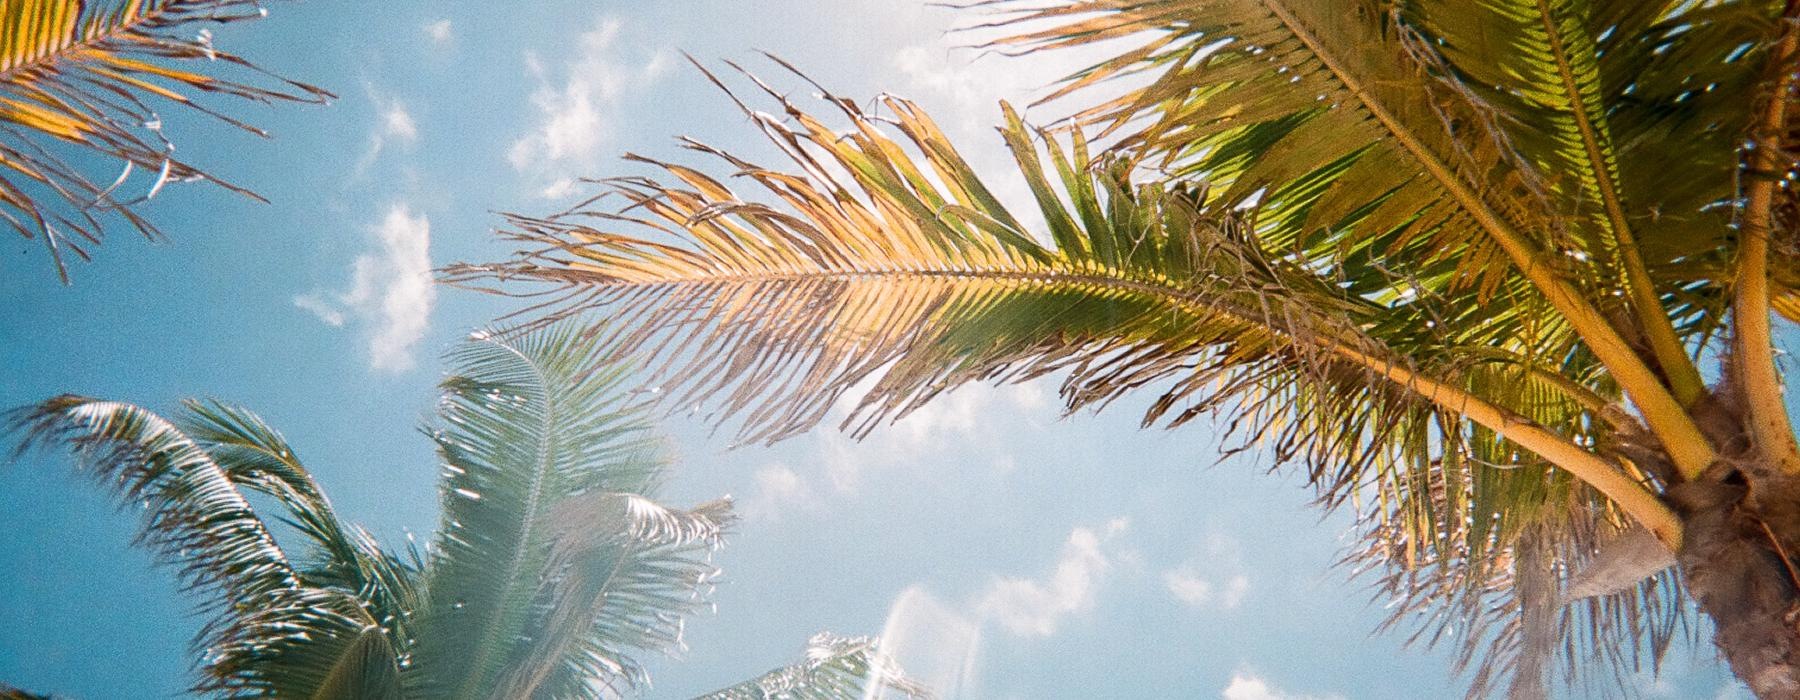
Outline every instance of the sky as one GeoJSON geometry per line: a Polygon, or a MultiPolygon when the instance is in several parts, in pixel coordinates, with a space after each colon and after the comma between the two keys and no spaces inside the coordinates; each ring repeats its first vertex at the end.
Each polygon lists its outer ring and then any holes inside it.
{"type": "MultiPolygon", "coordinates": [[[[1008,160],[992,127],[1000,97],[1023,105],[1081,57],[1018,60],[962,49],[970,35],[945,32],[969,16],[915,2],[536,0],[530,3],[314,0],[270,3],[269,19],[214,29],[218,46],[340,95],[332,105],[235,109],[274,135],[266,141],[172,111],[164,122],[185,157],[267,196],[267,205],[195,184],[168,187],[143,209],[173,240],[154,245],[121,230],[62,287],[38,243],[0,238],[0,406],[18,406],[70,391],[173,410],[182,397],[213,397],[250,407],[284,432],[345,516],[393,544],[436,523],[436,457],[416,427],[431,415],[442,350],[517,304],[432,283],[430,269],[452,262],[497,260],[511,251],[491,235],[502,211],[551,214],[593,191],[579,179],[643,173],[620,153],[682,158],[673,137],[686,134],[752,154],[764,152],[747,120],[683,58],[683,51],[715,69],[730,59],[779,75],[755,50],[775,51],[838,93],[865,99],[887,91],[920,101],[971,154],[975,167],[1003,177],[1008,160]]],[[[1175,432],[1138,430],[1139,403],[1060,419],[1053,383],[963,388],[861,443],[821,430],[769,448],[731,450],[700,425],[670,424],[681,457],[664,500],[686,505],[730,493],[745,517],[718,562],[717,611],[688,621],[684,654],[652,662],[648,697],[688,697],[794,661],[813,632],[883,636],[904,667],[953,698],[1154,697],[1290,700],[1439,698],[1458,693],[1446,652],[1404,647],[1402,634],[1372,635],[1384,614],[1368,585],[1331,566],[1349,534],[1349,516],[1312,510],[1304,484],[1248,454],[1218,463],[1217,427],[1199,421],[1175,432]]],[[[200,624],[170,575],[129,544],[137,521],[57,458],[35,456],[0,469],[0,680],[75,698],[174,697],[189,683],[188,640],[200,624]]],[[[1664,677],[1637,679],[1646,698],[1747,698],[1703,646],[1676,649],[1664,677]]],[[[788,78],[776,83],[803,99],[811,90],[788,78]]],[[[1006,180],[999,192],[1018,199],[1024,183],[1006,180]]]]}

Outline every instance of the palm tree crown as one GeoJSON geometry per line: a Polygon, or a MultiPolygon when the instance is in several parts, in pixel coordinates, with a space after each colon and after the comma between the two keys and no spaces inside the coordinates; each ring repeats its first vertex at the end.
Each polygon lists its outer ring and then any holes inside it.
{"type": "MultiPolygon", "coordinates": [[[[441,524],[426,549],[386,550],[361,528],[343,524],[290,445],[255,415],[221,403],[192,401],[172,420],[130,405],[66,395],[19,411],[14,420],[34,445],[61,444],[74,448],[86,470],[146,513],[141,541],[177,567],[188,587],[201,592],[209,620],[197,637],[201,676],[194,691],[214,695],[298,698],[523,697],[565,698],[621,695],[648,680],[638,655],[681,649],[684,619],[705,606],[717,568],[709,561],[733,521],[729,499],[677,511],[652,501],[669,463],[642,406],[621,390],[622,372],[596,369],[598,345],[569,326],[506,339],[483,337],[459,346],[449,357],[458,370],[444,382],[438,425],[427,429],[442,457],[441,524]],[[272,504],[285,528],[272,527],[250,497],[272,504]],[[281,546],[289,530],[304,547],[281,546]]],[[[870,641],[825,637],[814,640],[805,663],[721,692],[734,699],[763,686],[804,694],[824,687],[889,688],[924,697],[870,641]]]]}
{"type": "Polygon", "coordinates": [[[1761,695],[1800,692],[1800,637],[1779,622],[1796,589],[1781,565],[1800,537],[1800,459],[1773,362],[1771,309],[1800,319],[1800,239],[1794,238],[1788,110],[1797,56],[1796,8],[1770,2],[1179,0],[1088,0],[1050,5],[994,0],[977,4],[1020,32],[989,47],[1026,53],[1095,44],[1119,51],[1051,96],[1104,95],[1066,130],[1033,130],[1005,106],[1002,132],[1033,197],[1045,235],[1026,228],[915,104],[883,97],[873,111],[826,92],[843,132],[756,80],[782,116],[739,105],[788,161],[772,168],[687,139],[759,195],[743,194],[697,168],[646,160],[664,175],[608,181],[627,207],[512,219],[507,234],[527,247],[510,262],[449,267],[449,281],[519,294],[554,293],[539,319],[605,308],[606,358],[650,354],[670,400],[739,421],[744,440],[776,440],[812,426],[851,387],[869,386],[848,426],[864,431],[964,382],[1060,375],[1067,407],[1101,406],[1139,387],[1153,392],[1144,423],[1174,426],[1213,413],[1230,432],[1306,469],[1327,505],[1353,504],[1366,534],[1352,561],[1378,570],[1399,622],[1418,622],[1425,639],[1457,639],[1477,696],[1497,687],[1531,695],[1558,666],[1599,690],[1639,665],[1654,666],[1685,619],[1684,582],[1720,628],[1719,646],[1761,695]],[[1756,595],[1723,594],[1725,578],[1755,581],[1756,595]]]}

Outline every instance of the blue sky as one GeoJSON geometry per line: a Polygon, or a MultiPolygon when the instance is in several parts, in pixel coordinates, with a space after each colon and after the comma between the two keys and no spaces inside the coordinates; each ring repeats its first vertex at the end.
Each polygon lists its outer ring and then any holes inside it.
{"type": "MultiPolygon", "coordinates": [[[[459,2],[317,0],[273,3],[269,20],[216,29],[220,46],[341,95],[332,106],[241,110],[276,136],[267,142],[177,113],[167,123],[184,156],[269,197],[267,206],[193,184],[166,189],[145,210],[174,240],[157,246],[120,231],[62,287],[37,243],[0,239],[0,406],[15,406],[69,391],[172,409],[182,396],[216,397],[251,407],[284,431],[344,513],[391,543],[434,526],[436,464],[416,426],[431,412],[442,349],[508,308],[505,300],[429,284],[431,267],[509,253],[489,235],[500,211],[551,213],[588,191],[574,178],[641,173],[616,157],[625,150],[679,158],[672,136],[689,134],[756,154],[755,131],[681,58],[755,60],[752,49],[772,49],[843,94],[867,98],[885,90],[920,100],[989,172],[1004,173],[1005,155],[990,128],[1001,96],[1021,103],[1080,59],[1017,61],[953,50],[955,13],[908,2],[765,0],[459,2]]],[[[1446,697],[1454,685],[1446,654],[1403,649],[1400,635],[1369,636],[1383,614],[1364,585],[1331,568],[1350,520],[1309,510],[1304,486],[1247,456],[1215,466],[1215,429],[1202,423],[1171,433],[1138,431],[1135,404],[1058,421],[1053,385],[965,388],[861,443],[822,431],[767,449],[727,450],[700,425],[671,424],[683,457],[667,499],[683,504],[732,493],[746,518],[718,562],[725,570],[714,613],[689,621],[685,656],[654,663],[652,697],[687,697],[790,661],[814,631],[887,635],[902,664],[960,698],[1183,697],[1235,700],[1446,697]]],[[[87,698],[171,696],[186,685],[186,642],[198,625],[170,576],[128,545],[135,523],[58,459],[32,458],[0,471],[0,678],[19,686],[87,698]]],[[[1702,648],[1676,650],[1666,678],[1641,680],[1648,697],[1741,697],[1702,648]]]]}

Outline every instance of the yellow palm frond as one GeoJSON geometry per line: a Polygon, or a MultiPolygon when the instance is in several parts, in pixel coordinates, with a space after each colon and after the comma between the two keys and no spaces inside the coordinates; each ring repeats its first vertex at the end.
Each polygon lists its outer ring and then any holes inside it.
{"type": "Polygon", "coordinates": [[[1800,290],[1786,289],[1771,299],[1771,308],[1791,322],[1800,324],[1800,290]]]}
{"type": "Polygon", "coordinates": [[[243,58],[215,49],[209,31],[195,26],[260,18],[266,12],[256,0],[0,0],[0,220],[23,237],[41,239],[65,283],[68,279],[64,254],[89,259],[89,248],[100,243],[109,218],[116,218],[154,240],[160,233],[132,207],[153,196],[168,182],[206,180],[248,196],[256,195],[172,156],[173,145],[163,137],[158,102],[200,112],[261,136],[267,134],[195,100],[205,92],[253,101],[323,101],[333,96],[320,88],[271,76],[243,58]],[[139,169],[154,177],[144,195],[127,198],[118,193],[139,169]]]}
{"type": "MultiPolygon", "coordinates": [[[[1544,308],[1512,280],[1487,299],[1438,293],[1454,266],[1350,264],[1288,247],[1282,217],[1315,204],[1319,195],[1288,194],[1246,209],[1197,185],[1134,182],[1132,162],[1091,154],[1080,131],[1061,134],[1028,129],[1009,109],[1003,134],[1048,232],[1041,241],[999,199],[923,112],[905,99],[882,97],[875,112],[827,94],[849,126],[840,130],[766,89],[784,115],[741,108],[791,162],[787,169],[767,166],[688,140],[763,195],[749,196],[697,168],[640,158],[667,177],[608,180],[608,194],[623,200],[616,211],[586,205],[552,217],[512,216],[507,234],[529,248],[509,263],[452,266],[448,281],[543,297],[528,325],[589,311],[605,316],[606,357],[647,361],[649,379],[672,408],[695,408],[720,420],[741,419],[741,441],[781,440],[821,421],[840,398],[863,391],[845,426],[861,434],[963,383],[1059,376],[1067,407],[1101,406],[1142,388],[1151,395],[1144,422],[1177,425],[1211,413],[1223,417],[1232,436],[1305,468],[1328,505],[1362,498],[1373,558],[1394,573],[1387,583],[1455,592],[1430,603],[1434,620],[1460,623],[1509,594],[1490,585],[1511,575],[1502,554],[1539,522],[1568,522],[1579,537],[1611,533],[1637,518],[1674,543],[1680,527],[1614,449],[1637,438],[1635,419],[1616,408],[1618,388],[1561,333],[1533,333],[1544,308]]],[[[1403,595],[1409,619],[1426,601],[1403,595]]],[[[1630,643],[1662,626],[1621,633],[1630,643]]]]}

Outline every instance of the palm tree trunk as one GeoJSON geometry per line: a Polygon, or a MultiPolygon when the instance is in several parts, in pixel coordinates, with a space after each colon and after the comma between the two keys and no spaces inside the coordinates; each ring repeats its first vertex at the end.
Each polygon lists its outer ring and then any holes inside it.
{"type": "Polygon", "coordinates": [[[1715,625],[1714,642],[1734,671],[1760,699],[1800,699],[1800,580],[1792,554],[1800,553],[1800,481],[1769,471],[1723,482],[1695,481],[1675,487],[1669,495],[1686,522],[1684,543],[1678,557],[1690,593],[1715,625]]]}

